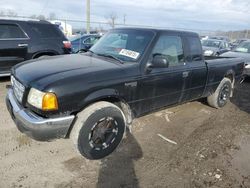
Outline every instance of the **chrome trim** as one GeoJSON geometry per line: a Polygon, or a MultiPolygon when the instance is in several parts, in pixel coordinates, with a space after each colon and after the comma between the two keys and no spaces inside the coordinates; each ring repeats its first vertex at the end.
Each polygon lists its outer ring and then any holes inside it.
{"type": "Polygon", "coordinates": [[[18,47],[28,47],[28,44],[18,44],[18,47]]]}
{"type": "Polygon", "coordinates": [[[0,77],[6,77],[11,75],[11,73],[5,73],[1,74],[0,72],[0,77]]]}
{"type": "Polygon", "coordinates": [[[25,86],[20,82],[13,76],[11,76],[11,83],[13,88],[13,92],[16,97],[17,100],[21,103],[23,99],[23,97],[25,90],[25,86]]]}
{"type": "Polygon", "coordinates": [[[15,40],[29,40],[31,38],[7,38],[5,39],[0,39],[0,41],[4,41],[15,40]]]}
{"type": "Polygon", "coordinates": [[[75,117],[74,115],[66,116],[67,117],[53,118],[45,118],[41,117],[34,113],[33,113],[27,109],[24,108],[19,105],[14,96],[13,89],[9,89],[8,92],[8,98],[12,107],[12,112],[13,114],[15,119],[23,124],[26,128],[35,129],[43,129],[41,128],[50,129],[54,129],[65,127],[70,127],[75,117]]]}

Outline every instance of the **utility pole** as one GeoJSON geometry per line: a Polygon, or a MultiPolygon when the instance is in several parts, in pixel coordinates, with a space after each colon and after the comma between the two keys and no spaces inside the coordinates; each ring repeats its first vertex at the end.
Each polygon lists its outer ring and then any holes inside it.
{"type": "Polygon", "coordinates": [[[124,14],[123,17],[123,23],[125,26],[126,22],[126,14],[124,14]]]}
{"type": "Polygon", "coordinates": [[[90,0],[86,0],[86,31],[88,35],[90,32],[90,0]]]}
{"type": "Polygon", "coordinates": [[[246,31],[245,38],[248,38],[248,28],[246,31]]]}

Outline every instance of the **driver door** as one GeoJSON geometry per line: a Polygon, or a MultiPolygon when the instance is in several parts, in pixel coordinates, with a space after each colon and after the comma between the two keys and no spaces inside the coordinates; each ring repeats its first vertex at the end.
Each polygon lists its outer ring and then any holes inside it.
{"type": "Polygon", "coordinates": [[[153,49],[148,61],[148,64],[152,63],[152,68],[148,69],[143,77],[142,81],[140,82],[139,97],[145,101],[142,105],[139,110],[143,113],[166,106],[175,104],[181,102],[185,88],[185,83],[187,78],[190,74],[186,71],[187,69],[186,64],[184,60],[184,53],[182,45],[182,41],[181,37],[177,36],[170,36],[166,34],[162,34],[159,38],[156,44],[153,49]],[[154,66],[153,60],[155,56],[159,56],[159,55],[166,59],[168,63],[168,67],[160,67],[154,66]]]}

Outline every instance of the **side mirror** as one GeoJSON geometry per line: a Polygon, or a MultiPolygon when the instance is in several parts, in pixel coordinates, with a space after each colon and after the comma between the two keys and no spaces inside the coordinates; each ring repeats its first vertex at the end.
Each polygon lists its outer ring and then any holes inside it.
{"type": "Polygon", "coordinates": [[[158,55],[157,55],[153,57],[152,63],[151,63],[153,68],[165,68],[169,67],[169,63],[168,59],[163,57],[164,56],[158,55]]]}

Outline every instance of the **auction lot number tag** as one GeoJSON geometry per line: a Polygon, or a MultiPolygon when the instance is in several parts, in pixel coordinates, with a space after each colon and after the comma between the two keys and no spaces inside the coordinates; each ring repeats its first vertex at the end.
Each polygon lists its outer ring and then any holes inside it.
{"type": "Polygon", "coordinates": [[[131,58],[136,59],[139,57],[140,53],[133,51],[125,49],[123,49],[119,52],[119,56],[120,55],[126,56],[131,58]]]}

